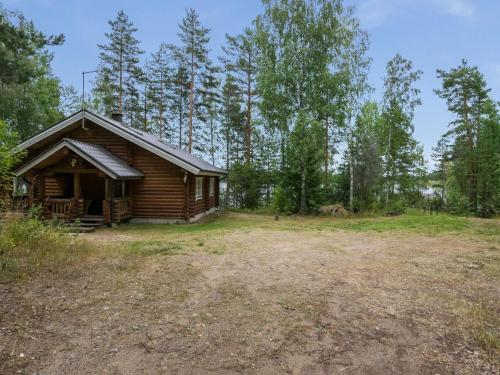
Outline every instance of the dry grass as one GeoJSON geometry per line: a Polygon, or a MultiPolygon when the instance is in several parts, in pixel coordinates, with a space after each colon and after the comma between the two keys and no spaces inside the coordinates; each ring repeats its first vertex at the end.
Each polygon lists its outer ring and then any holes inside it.
{"type": "Polygon", "coordinates": [[[60,228],[55,228],[33,219],[12,219],[2,223],[0,227],[0,282],[7,282],[31,277],[40,272],[57,270],[76,263],[93,251],[94,246],[65,232],[60,228]]]}
{"type": "Polygon", "coordinates": [[[60,272],[38,273],[30,281],[0,285],[0,373],[104,373],[127,374],[199,373],[384,374],[498,374],[499,281],[498,222],[445,217],[431,218],[419,215],[394,218],[365,218],[343,219],[291,217],[278,220],[260,215],[229,213],[191,226],[127,226],[99,231],[84,237],[95,248],[76,266],[69,265],[60,272]]]}

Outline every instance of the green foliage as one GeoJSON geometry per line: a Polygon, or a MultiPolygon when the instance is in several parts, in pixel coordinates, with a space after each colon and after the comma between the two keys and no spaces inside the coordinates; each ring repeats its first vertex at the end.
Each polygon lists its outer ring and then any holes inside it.
{"type": "Polygon", "coordinates": [[[40,219],[42,215],[43,211],[43,206],[41,205],[34,205],[28,209],[28,218],[33,219],[40,219]]]}
{"type": "Polygon", "coordinates": [[[384,101],[382,113],[381,141],[380,145],[383,155],[383,162],[385,186],[385,196],[386,207],[395,195],[402,195],[403,198],[419,188],[421,184],[418,177],[425,174],[424,167],[423,149],[413,137],[414,127],[413,123],[415,108],[421,104],[420,96],[420,90],[414,86],[423,73],[419,70],[414,70],[412,62],[397,54],[387,65],[387,74],[384,81],[384,101]]]}
{"type": "Polygon", "coordinates": [[[111,30],[106,36],[108,43],[98,45],[100,52],[96,85],[94,89],[95,97],[98,101],[99,109],[108,115],[116,111],[123,113],[127,121],[132,125],[138,127],[142,125],[141,110],[138,86],[142,78],[142,72],[139,65],[139,57],[143,52],[139,47],[140,42],[135,36],[137,29],[121,9],[115,19],[108,22],[111,30]]]}
{"type": "Polygon", "coordinates": [[[295,126],[290,135],[289,144],[286,151],[286,159],[287,163],[282,172],[282,178],[281,187],[291,201],[283,207],[279,207],[280,211],[292,207],[292,212],[297,212],[304,214],[320,205],[320,197],[321,191],[320,187],[321,179],[322,149],[316,146],[321,143],[323,134],[321,125],[316,121],[308,117],[305,111],[300,111],[297,117],[295,126]]]}
{"type": "Polygon", "coordinates": [[[0,118],[24,140],[60,119],[63,115],[59,110],[60,84],[58,79],[53,76],[50,65],[53,55],[47,51],[47,47],[63,44],[64,35],[47,36],[36,29],[33,23],[25,19],[20,13],[10,12],[2,8],[0,3],[0,118]]]}
{"type": "Polygon", "coordinates": [[[372,207],[376,199],[376,194],[379,189],[379,185],[381,181],[382,161],[380,156],[382,152],[381,147],[380,131],[383,125],[381,116],[376,103],[372,102],[367,102],[363,106],[355,122],[349,149],[350,161],[353,165],[351,173],[353,173],[353,194],[354,202],[352,202],[354,211],[364,211],[372,207]]]}
{"type": "Polygon", "coordinates": [[[249,28],[245,28],[242,34],[235,36],[226,35],[227,46],[222,48],[226,56],[222,59],[225,69],[234,79],[234,83],[237,85],[239,92],[244,93],[246,108],[243,115],[244,119],[243,131],[244,159],[247,164],[252,162],[253,152],[252,135],[254,131],[253,109],[256,104],[256,75],[258,70],[257,61],[259,51],[255,42],[255,31],[249,28]]]}
{"type": "Polygon", "coordinates": [[[233,206],[241,208],[256,209],[260,204],[260,190],[262,173],[250,164],[235,164],[230,168],[227,181],[230,196],[233,201],[233,206]]]}
{"type": "Polygon", "coordinates": [[[454,175],[450,175],[447,180],[445,185],[446,189],[445,201],[447,210],[452,214],[457,215],[466,215],[470,213],[470,202],[465,194],[461,191],[454,175]]]}
{"type": "Polygon", "coordinates": [[[10,196],[13,176],[12,170],[15,165],[19,162],[24,155],[24,153],[13,153],[12,150],[14,146],[18,143],[18,138],[17,133],[9,129],[9,127],[4,122],[0,120],[0,212],[9,206],[11,195],[10,196]]]}
{"type": "Polygon", "coordinates": [[[0,280],[21,278],[34,275],[38,270],[50,267],[54,270],[63,265],[74,262],[89,252],[91,248],[88,244],[75,238],[69,237],[66,233],[55,227],[50,227],[36,219],[12,220],[0,228],[0,280]]]}
{"type": "Polygon", "coordinates": [[[455,204],[460,203],[464,195],[468,201],[469,210],[477,213],[479,200],[479,184],[481,183],[483,206],[494,206],[493,198],[499,194],[493,190],[498,184],[498,173],[493,172],[498,169],[498,156],[495,156],[495,147],[498,151],[498,123],[498,116],[493,104],[488,104],[488,91],[484,77],[477,68],[469,66],[464,59],[459,66],[448,71],[437,70],[438,78],[442,79],[442,88],[435,91],[438,96],[446,101],[449,111],[455,115],[455,119],[449,124],[450,129],[444,136],[452,141],[450,155],[455,192],[449,193],[456,198],[451,202],[455,204]],[[483,126],[489,139],[481,138],[483,126]]]}
{"type": "Polygon", "coordinates": [[[394,197],[394,198],[390,200],[389,204],[387,207],[387,211],[391,213],[396,213],[401,214],[405,212],[407,208],[407,204],[405,200],[401,197],[394,197]]]}
{"type": "Polygon", "coordinates": [[[477,212],[480,217],[491,218],[500,208],[500,115],[497,107],[491,101],[487,101],[484,106],[480,129],[478,137],[477,152],[477,167],[478,171],[477,178],[477,183],[478,205],[477,212]]]}
{"type": "Polygon", "coordinates": [[[179,26],[181,31],[178,33],[181,43],[179,51],[186,63],[187,70],[189,75],[189,94],[187,149],[190,153],[195,150],[202,154],[205,150],[205,144],[206,135],[204,127],[200,126],[203,122],[202,107],[207,104],[203,101],[202,92],[207,88],[206,84],[209,80],[207,76],[213,75],[212,65],[208,55],[209,32],[210,30],[202,25],[198,13],[193,9],[187,9],[186,14],[179,26]]]}

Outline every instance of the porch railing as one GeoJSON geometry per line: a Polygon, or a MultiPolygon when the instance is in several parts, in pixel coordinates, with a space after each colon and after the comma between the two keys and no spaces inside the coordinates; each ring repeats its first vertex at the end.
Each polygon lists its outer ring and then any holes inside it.
{"type": "Polygon", "coordinates": [[[118,223],[123,221],[132,217],[132,202],[131,198],[127,197],[119,198],[105,199],[103,202],[103,214],[106,222],[111,222],[118,223]]]}
{"type": "Polygon", "coordinates": [[[43,213],[46,218],[53,218],[61,220],[73,220],[78,216],[82,214],[83,204],[83,200],[74,198],[49,198],[45,200],[43,208],[43,213]]]}
{"type": "Polygon", "coordinates": [[[65,199],[47,198],[44,203],[44,216],[48,218],[52,218],[56,219],[65,220],[69,219],[72,207],[73,199],[65,199]]]}

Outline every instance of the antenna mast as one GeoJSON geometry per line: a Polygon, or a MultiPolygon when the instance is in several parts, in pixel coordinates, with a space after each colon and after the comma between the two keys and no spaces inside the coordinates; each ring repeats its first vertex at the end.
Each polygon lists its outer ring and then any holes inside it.
{"type": "Polygon", "coordinates": [[[85,108],[85,75],[88,74],[96,73],[97,71],[98,70],[94,70],[92,71],[83,71],[82,74],[82,99],[81,97],[82,110],[86,109],[85,108]]]}

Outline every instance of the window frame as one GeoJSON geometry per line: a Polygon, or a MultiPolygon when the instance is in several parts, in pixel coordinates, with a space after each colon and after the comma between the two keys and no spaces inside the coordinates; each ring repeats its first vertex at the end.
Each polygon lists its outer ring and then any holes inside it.
{"type": "Polygon", "coordinates": [[[203,197],[203,182],[204,178],[202,177],[196,177],[195,184],[195,200],[197,201],[202,199],[203,197]]]}
{"type": "Polygon", "coordinates": [[[209,180],[209,197],[213,197],[215,194],[215,177],[210,177],[209,180]]]}
{"type": "Polygon", "coordinates": [[[14,177],[13,180],[13,186],[12,195],[15,197],[25,197],[29,195],[30,185],[26,180],[24,177],[14,177]]]}

